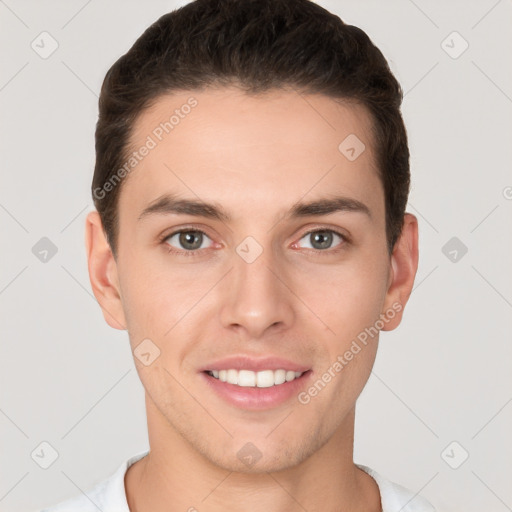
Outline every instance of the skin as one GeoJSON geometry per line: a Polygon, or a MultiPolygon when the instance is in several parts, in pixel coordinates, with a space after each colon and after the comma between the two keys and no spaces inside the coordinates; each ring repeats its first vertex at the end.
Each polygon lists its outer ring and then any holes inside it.
{"type": "Polygon", "coordinates": [[[403,308],[383,326],[383,331],[397,328],[413,285],[418,263],[418,226],[416,216],[406,213],[402,234],[390,257],[386,249],[384,192],[375,167],[370,116],[363,106],[339,102],[322,95],[302,95],[290,90],[274,91],[255,97],[233,88],[178,92],[162,97],[136,120],[131,140],[133,148],[140,147],[155,127],[193,96],[199,104],[154,148],[124,180],[119,205],[118,260],[113,257],[96,210],[87,214],[86,243],[91,286],[107,321],[115,329],[127,329],[132,350],[147,337],[159,348],[161,354],[148,366],[133,358],[145,392],[150,454],[133,465],[124,477],[130,511],[194,510],[203,511],[381,511],[380,498],[376,482],[353,464],[355,403],[370,375],[378,344],[377,335],[306,405],[294,398],[277,407],[255,412],[232,406],[208,389],[198,371],[206,363],[234,354],[273,355],[308,365],[313,371],[307,386],[320,377],[350,346],[355,337],[398,303],[403,308]],[[233,217],[229,223],[192,215],[159,214],[137,219],[144,208],[166,191],[186,198],[218,203],[233,217]],[[284,215],[295,202],[331,197],[333,193],[357,199],[369,207],[371,216],[349,211],[285,220],[284,215]],[[159,236],[172,233],[180,228],[198,229],[207,233],[195,256],[182,255],[190,246],[180,245],[178,235],[160,242],[159,236]],[[356,134],[367,148],[355,161],[349,161],[337,148],[349,134],[356,134]],[[247,263],[235,249],[248,236],[254,237],[264,251],[253,263],[247,263]],[[350,242],[333,235],[332,243],[321,249],[307,230],[333,229],[349,236],[350,242]],[[263,454],[260,460],[249,468],[236,454],[249,441],[263,454]]]}

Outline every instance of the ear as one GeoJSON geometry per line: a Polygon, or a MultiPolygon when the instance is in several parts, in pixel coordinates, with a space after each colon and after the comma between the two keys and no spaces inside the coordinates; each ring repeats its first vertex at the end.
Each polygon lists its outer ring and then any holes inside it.
{"type": "Polygon", "coordinates": [[[385,300],[383,314],[387,311],[393,310],[395,314],[391,319],[388,315],[388,320],[382,330],[387,331],[395,329],[400,324],[405,306],[411,294],[417,270],[419,257],[418,248],[418,223],[417,219],[413,214],[405,213],[403,226],[401,234],[395,245],[391,256],[390,267],[390,272],[388,282],[388,287],[385,300]]]}
{"type": "Polygon", "coordinates": [[[85,229],[85,241],[88,264],[88,268],[90,281],[93,292],[102,310],[105,320],[111,327],[121,330],[126,330],[126,323],[121,300],[120,290],[117,269],[117,265],[105,235],[99,214],[96,210],[89,213],[86,218],[85,229]]]}

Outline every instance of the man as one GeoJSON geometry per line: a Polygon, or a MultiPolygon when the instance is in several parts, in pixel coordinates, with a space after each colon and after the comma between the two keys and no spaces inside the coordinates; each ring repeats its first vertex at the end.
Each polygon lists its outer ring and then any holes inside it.
{"type": "Polygon", "coordinates": [[[402,93],[383,56],[364,33],[308,0],[197,0],[158,19],[108,71],[101,92],[96,138],[96,165],[92,187],[96,208],[86,220],[86,243],[91,286],[110,327],[126,329],[145,394],[150,449],[125,461],[116,473],[90,491],[47,510],[122,512],[200,511],[420,511],[435,510],[427,501],[366,467],[353,462],[355,403],[372,370],[380,331],[396,329],[412,289],[418,263],[418,219],[405,211],[409,189],[409,156],[406,133],[400,111],[402,93]]]}

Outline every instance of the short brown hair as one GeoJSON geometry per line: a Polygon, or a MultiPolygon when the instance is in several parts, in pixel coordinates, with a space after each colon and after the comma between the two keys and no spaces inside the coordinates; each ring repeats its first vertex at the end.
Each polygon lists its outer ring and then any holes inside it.
{"type": "Polygon", "coordinates": [[[290,87],[296,88],[302,92],[323,94],[333,98],[348,99],[364,105],[372,115],[376,161],[385,196],[387,246],[390,254],[401,233],[410,184],[409,155],[406,131],[400,110],[403,94],[382,53],[361,29],[344,23],[340,18],[309,0],[197,0],[162,16],[139,37],[127,53],[119,58],[108,71],[103,82],[99,102],[99,115],[95,136],[96,162],[91,189],[95,206],[100,215],[107,239],[115,258],[119,223],[117,207],[122,182],[105,192],[105,184],[110,182],[129,156],[129,142],[132,128],[137,117],[159,97],[180,90],[202,90],[208,86],[238,86],[249,94],[290,87]]]}

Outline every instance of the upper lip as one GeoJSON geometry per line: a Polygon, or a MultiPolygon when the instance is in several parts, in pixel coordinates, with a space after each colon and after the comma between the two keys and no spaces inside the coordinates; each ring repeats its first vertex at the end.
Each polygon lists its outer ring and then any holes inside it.
{"type": "Polygon", "coordinates": [[[310,369],[310,367],[284,359],[277,357],[272,357],[256,358],[252,356],[244,355],[237,355],[214,361],[201,368],[200,371],[236,369],[237,370],[251,370],[255,372],[265,370],[276,370],[281,369],[289,371],[304,372],[310,369]]]}

